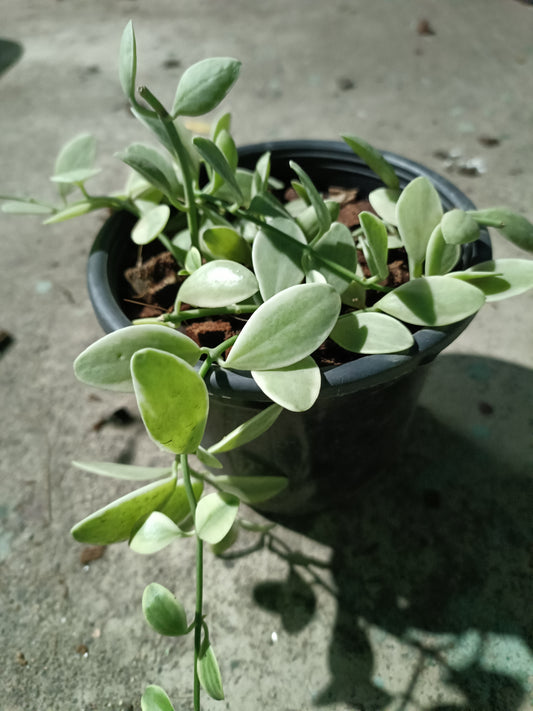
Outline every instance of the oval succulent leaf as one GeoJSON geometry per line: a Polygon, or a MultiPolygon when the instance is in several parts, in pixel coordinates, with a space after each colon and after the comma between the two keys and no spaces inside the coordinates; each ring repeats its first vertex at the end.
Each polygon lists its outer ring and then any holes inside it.
{"type": "Polygon", "coordinates": [[[331,216],[328,208],[324,200],[317,190],[312,181],[305,171],[294,161],[290,161],[289,165],[297,174],[306,192],[311,205],[315,210],[320,233],[326,232],[329,228],[331,224],[331,216]]]}
{"type": "Polygon", "coordinates": [[[521,215],[517,214],[506,208],[499,207],[474,211],[470,211],[470,215],[481,225],[493,226],[500,232],[510,241],[519,247],[529,252],[533,252],[533,224],[521,215]]]}
{"type": "Polygon", "coordinates": [[[404,189],[397,203],[396,217],[399,231],[401,238],[409,257],[410,264],[421,264],[425,257],[428,242],[433,231],[441,220],[443,213],[439,195],[432,183],[425,176],[419,176],[410,182],[404,189]]]}
{"type": "Polygon", "coordinates": [[[137,65],[136,40],[132,22],[130,19],[123,32],[120,45],[119,58],[119,79],[124,93],[130,100],[135,101],[135,88],[137,65]]]}
{"type": "Polygon", "coordinates": [[[365,141],[358,137],[351,135],[341,136],[348,145],[373,171],[383,182],[388,188],[399,189],[399,180],[393,168],[380,152],[365,141]]]}
{"type": "Polygon", "coordinates": [[[288,241],[292,239],[303,245],[308,245],[304,234],[295,222],[279,217],[271,221],[269,227],[258,232],[253,242],[252,257],[254,268],[262,298],[264,302],[277,293],[291,286],[301,283],[304,277],[304,272],[300,264],[301,249],[291,249],[292,245],[286,250],[288,241]],[[272,236],[272,227],[288,236],[284,241],[281,235],[272,236]]]}
{"type": "Polygon", "coordinates": [[[251,263],[251,248],[247,241],[237,232],[231,228],[223,226],[216,226],[205,230],[202,236],[203,241],[215,259],[224,259],[244,264],[251,263]]]}
{"type": "Polygon", "coordinates": [[[117,155],[124,163],[136,171],[171,200],[182,192],[173,166],[168,159],[152,147],[139,143],[134,143],[125,150],[117,155]]]}
{"type": "Polygon", "coordinates": [[[51,217],[48,218],[42,223],[46,225],[59,223],[88,213],[102,206],[92,200],[82,200],[74,203],[70,204],[64,209],[54,213],[51,217]]]}
{"type": "Polygon", "coordinates": [[[202,646],[200,654],[197,661],[197,671],[199,680],[202,687],[210,697],[216,700],[224,700],[224,694],[221,675],[218,664],[212,646],[208,643],[202,646]]]}
{"type": "Polygon", "coordinates": [[[91,345],[78,356],[74,363],[74,372],[78,380],[86,384],[105,389],[126,392],[133,392],[130,366],[130,361],[134,353],[144,348],[150,347],[176,355],[191,365],[198,361],[201,351],[194,341],[178,331],[162,325],[149,324],[129,326],[106,335],[91,345]]]}
{"type": "Polygon", "coordinates": [[[270,428],[278,418],[282,411],[282,407],[276,404],[272,404],[259,412],[259,413],[240,425],[218,442],[208,448],[209,453],[214,454],[230,451],[247,443],[256,439],[270,428]]]}
{"type": "Polygon", "coordinates": [[[281,368],[296,363],[312,353],[328,336],[336,321],[340,311],[341,301],[337,292],[330,285],[317,283],[293,286],[277,294],[260,306],[247,322],[232,348],[225,364],[228,368],[254,370],[265,370],[281,368]]]}
{"type": "Polygon", "coordinates": [[[56,183],[76,185],[82,184],[88,180],[101,172],[101,168],[77,168],[64,172],[52,176],[51,180],[56,183]]]}
{"type": "Polygon", "coordinates": [[[370,212],[362,211],[359,216],[362,229],[364,234],[361,243],[366,260],[371,273],[376,276],[381,280],[387,279],[389,273],[387,261],[388,253],[388,236],[386,228],[383,222],[377,217],[370,212]]]}
{"type": "Polygon", "coordinates": [[[134,552],[146,555],[155,553],[161,550],[177,539],[189,535],[184,532],[168,517],[159,511],[154,511],[148,517],[139,527],[135,526],[129,542],[130,547],[134,552]]]}
{"type": "Polygon", "coordinates": [[[141,700],[141,711],[175,711],[167,695],[161,687],[155,685],[151,685],[146,688],[141,700]]]}
{"type": "Polygon", "coordinates": [[[138,245],[144,245],[149,243],[159,236],[166,226],[170,215],[170,209],[168,205],[163,204],[155,207],[144,214],[137,222],[133,228],[131,233],[131,237],[134,243],[138,245]]]}
{"type": "Polygon", "coordinates": [[[444,275],[456,266],[461,254],[461,248],[459,244],[451,244],[445,241],[443,236],[441,223],[434,228],[427,246],[425,262],[425,276],[444,275]]]}
{"type": "Polygon", "coordinates": [[[181,302],[190,304],[199,307],[221,307],[238,303],[250,297],[258,291],[258,283],[256,277],[251,271],[239,263],[228,260],[214,260],[203,265],[187,278],[179,290],[178,296],[181,302]]]}
{"type": "Polygon", "coordinates": [[[204,381],[190,365],[178,357],[163,351],[147,348],[135,353],[131,360],[131,369],[134,389],[142,419],[149,435],[160,448],[177,454],[194,452],[200,444],[206,425],[208,410],[208,395],[204,381]]]}
{"type": "Polygon", "coordinates": [[[465,282],[445,276],[430,276],[412,280],[388,293],[377,302],[376,308],[400,320],[414,325],[431,326],[442,326],[457,322],[474,314],[481,308],[485,301],[485,296],[481,290],[465,282]]]}
{"type": "Polygon", "coordinates": [[[340,276],[328,266],[321,262],[320,257],[341,266],[353,273],[357,266],[357,253],[354,240],[349,229],[344,225],[338,222],[334,222],[325,233],[312,244],[312,253],[306,256],[303,263],[306,268],[307,277],[311,271],[318,271],[333,288],[340,294],[344,292],[352,281],[347,277],[340,276]]]}
{"type": "Polygon", "coordinates": [[[145,618],[152,628],[160,634],[167,636],[181,636],[187,633],[188,628],[185,611],[183,606],[169,590],[156,582],[150,584],[145,588],[142,599],[142,607],[145,618]]]}
{"type": "Polygon", "coordinates": [[[274,476],[243,476],[219,475],[213,478],[213,482],[218,488],[227,493],[235,496],[243,502],[252,505],[269,499],[278,494],[286,488],[288,484],[288,479],[284,477],[274,476]]]}
{"type": "Polygon", "coordinates": [[[381,187],[369,192],[368,199],[372,207],[379,216],[387,223],[394,226],[397,226],[396,214],[396,205],[401,193],[400,189],[385,188],[381,187]]]}
{"type": "MultiPolygon", "coordinates": [[[[81,134],[67,142],[61,149],[56,159],[54,169],[54,176],[59,176],[65,173],[78,170],[87,170],[93,167],[96,151],[96,140],[94,136],[87,134],[81,134]]],[[[60,180],[59,191],[62,197],[66,197],[73,190],[75,186],[68,183],[64,184],[60,180]]]]}
{"type": "Polygon", "coordinates": [[[196,507],[195,520],[195,526],[197,534],[201,539],[211,544],[215,544],[219,542],[224,538],[231,528],[236,518],[239,506],[239,499],[232,495],[224,493],[213,493],[201,498],[196,507]]]}
{"type": "Polygon", "coordinates": [[[457,209],[453,209],[444,214],[441,221],[441,226],[443,238],[448,244],[457,245],[464,244],[475,241],[479,236],[480,230],[479,226],[472,216],[463,210],[457,209]]]}
{"type": "MultiPolygon", "coordinates": [[[[184,484],[177,484],[173,492],[165,501],[162,506],[158,507],[158,511],[162,513],[181,528],[185,526],[185,522],[191,514],[189,501],[184,484]]],[[[196,481],[192,483],[192,489],[196,500],[199,500],[203,491],[203,481],[196,481]]]]}
{"type": "Polygon", "coordinates": [[[407,350],[413,345],[413,338],[408,328],[398,320],[384,314],[369,312],[359,313],[353,312],[340,317],[331,334],[331,338],[344,349],[352,352],[364,354],[392,353],[407,350]]]}
{"type": "Polygon", "coordinates": [[[174,117],[179,115],[186,116],[196,116],[207,113],[215,108],[227,94],[238,77],[241,65],[238,60],[227,57],[214,57],[205,59],[193,65],[186,70],[180,79],[173,104],[172,113],[174,117]]]}
{"type": "Polygon", "coordinates": [[[529,260],[510,258],[492,260],[478,264],[466,271],[450,274],[449,276],[469,281],[484,292],[487,301],[495,301],[519,295],[533,288],[533,262],[529,260]],[[493,272],[493,274],[486,274],[486,272],[493,272]]]}
{"type": "Polygon", "coordinates": [[[119,479],[138,481],[155,479],[170,475],[172,470],[171,467],[149,467],[124,464],[113,462],[89,462],[73,461],[72,464],[79,469],[102,476],[119,479]]]}
{"type": "Polygon", "coordinates": [[[226,184],[226,187],[230,187],[232,191],[234,199],[238,202],[243,202],[243,195],[236,177],[235,172],[230,165],[221,150],[209,139],[200,136],[193,139],[193,142],[201,156],[206,162],[223,180],[226,184]]]}
{"type": "Polygon", "coordinates": [[[106,545],[129,539],[132,531],[139,520],[146,516],[163,504],[173,491],[176,481],[173,476],[162,482],[155,482],[127,494],[92,514],[74,526],[71,531],[74,538],[79,542],[97,545],[106,545]]]}
{"type": "Polygon", "coordinates": [[[296,363],[274,370],[252,371],[252,376],[257,384],[264,393],[277,404],[286,409],[295,412],[301,412],[309,409],[315,402],[319,395],[321,384],[321,378],[320,369],[311,356],[307,357],[296,363]]]}

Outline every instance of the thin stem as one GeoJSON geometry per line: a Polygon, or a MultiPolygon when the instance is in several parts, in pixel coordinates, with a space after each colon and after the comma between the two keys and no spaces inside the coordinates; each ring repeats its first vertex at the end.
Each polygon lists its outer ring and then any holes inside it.
{"type": "Polygon", "coordinates": [[[240,304],[238,305],[231,305],[223,307],[203,308],[189,309],[164,315],[162,319],[165,322],[170,322],[179,325],[182,321],[220,315],[238,315],[252,313],[260,307],[255,304],[240,304]]]}
{"type": "Polygon", "coordinates": [[[206,376],[213,362],[219,358],[225,350],[231,346],[236,340],[238,336],[234,335],[220,344],[215,348],[210,350],[199,371],[199,375],[203,378],[206,376]]]}
{"type": "MultiPolygon", "coordinates": [[[[203,542],[196,533],[195,535],[196,543],[196,598],[194,628],[194,689],[193,693],[194,705],[194,711],[200,711],[200,683],[198,675],[197,666],[201,646],[203,615],[203,542]]],[[[184,479],[184,483],[189,504],[193,518],[196,510],[197,502],[192,486],[191,475],[187,454],[180,454],[180,461],[184,479]]]]}

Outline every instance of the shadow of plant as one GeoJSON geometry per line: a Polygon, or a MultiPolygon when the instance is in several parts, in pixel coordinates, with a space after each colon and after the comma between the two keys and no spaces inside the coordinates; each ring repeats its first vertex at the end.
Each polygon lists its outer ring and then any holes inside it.
{"type": "MultiPolygon", "coordinates": [[[[505,451],[519,421],[532,415],[527,406],[533,392],[533,372],[505,363],[463,356],[442,356],[435,368],[443,383],[454,383],[456,429],[443,424],[429,410],[419,407],[412,423],[412,436],[394,469],[369,483],[349,510],[297,522],[292,528],[330,547],[333,552],[330,568],[336,588],[337,614],[329,651],[331,682],[315,702],[319,706],[341,700],[351,708],[379,711],[394,701],[394,711],[416,708],[447,711],[517,711],[526,700],[533,673],[533,514],[533,480],[531,476],[532,420],[521,429],[530,440],[514,442],[519,455],[506,462],[505,451]],[[370,642],[370,629],[380,632],[372,638],[392,638],[406,647],[414,664],[405,664],[412,678],[400,680],[403,692],[391,694],[376,674],[376,658],[370,642]],[[506,415],[494,419],[498,426],[485,425],[484,438],[502,442],[503,460],[476,435],[475,423],[465,421],[464,416],[485,391],[482,373],[490,373],[500,381],[497,404],[481,403],[488,418],[493,406],[506,415]],[[451,704],[437,695],[415,698],[415,688],[431,666],[439,668],[440,680],[455,695],[451,704]],[[519,385],[525,410],[518,409],[515,392],[507,385],[519,385]]],[[[256,589],[255,600],[268,609],[279,608],[288,630],[294,613],[297,630],[313,613],[312,583],[299,582],[290,583],[265,583],[256,589]]],[[[446,388],[434,376],[424,399],[437,412],[446,388]]]]}
{"type": "Polygon", "coordinates": [[[8,40],[0,38],[0,75],[19,60],[23,53],[23,48],[20,43],[12,40],[8,40]]]}

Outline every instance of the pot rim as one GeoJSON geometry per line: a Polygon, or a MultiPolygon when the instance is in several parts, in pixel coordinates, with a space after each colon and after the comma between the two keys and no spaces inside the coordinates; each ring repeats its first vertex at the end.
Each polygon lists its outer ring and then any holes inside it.
{"type": "MultiPolygon", "coordinates": [[[[379,386],[402,377],[418,366],[431,362],[437,354],[457,338],[472,320],[473,316],[459,322],[439,328],[422,328],[414,334],[415,343],[407,353],[365,355],[343,364],[322,369],[322,385],[320,398],[336,397],[379,386]]],[[[132,324],[119,307],[109,280],[112,273],[110,261],[110,248],[116,241],[116,235],[124,230],[124,221],[133,219],[126,213],[115,213],[105,223],[95,239],[89,258],[87,270],[87,282],[90,298],[99,323],[107,333],[132,324]]],[[[276,160],[305,158],[309,160],[332,161],[332,166],[343,167],[376,182],[376,176],[360,158],[344,143],[337,141],[304,139],[294,140],[270,141],[244,145],[238,149],[240,162],[255,159],[267,151],[275,154],[276,160]]],[[[394,166],[402,186],[418,175],[426,176],[434,183],[446,210],[456,206],[465,210],[475,209],[474,203],[450,181],[426,166],[389,151],[381,151],[385,158],[394,166]]],[[[214,365],[206,379],[206,384],[210,395],[224,399],[236,398],[240,401],[263,403],[270,402],[248,373],[227,370],[214,365]]],[[[464,264],[472,264],[492,258],[490,236],[485,230],[476,242],[465,246],[461,259],[464,264]]]]}

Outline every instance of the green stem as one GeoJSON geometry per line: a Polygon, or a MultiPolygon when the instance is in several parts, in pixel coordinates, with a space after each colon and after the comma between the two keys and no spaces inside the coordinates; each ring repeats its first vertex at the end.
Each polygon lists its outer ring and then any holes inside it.
{"type": "Polygon", "coordinates": [[[223,307],[201,308],[183,310],[176,313],[166,314],[162,317],[162,321],[176,324],[180,324],[182,321],[220,315],[236,315],[252,313],[260,307],[255,304],[240,304],[238,305],[231,305],[223,307]]]}
{"type": "Polygon", "coordinates": [[[172,117],[164,107],[150,91],[147,87],[141,87],[138,92],[149,104],[154,109],[164,128],[175,152],[175,156],[181,168],[186,201],[188,227],[191,237],[191,241],[192,245],[199,249],[199,228],[197,208],[195,200],[194,182],[191,173],[191,168],[188,154],[177,131],[172,117]]]}
{"type": "Polygon", "coordinates": [[[220,344],[215,348],[210,350],[199,371],[200,377],[205,378],[213,362],[217,360],[225,351],[228,348],[235,342],[238,336],[234,335],[220,344]]]}
{"type": "MultiPolygon", "coordinates": [[[[200,683],[198,675],[197,666],[201,646],[203,615],[203,542],[196,533],[196,598],[194,628],[194,689],[193,693],[194,705],[194,711],[200,711],[200,683]]],[[[185,488],[191,511],[194,518],[197,504],[196,498],[192,487],[191,476],[187,454],[180,454],[180,460],[184,481],[185,488]]]]}

